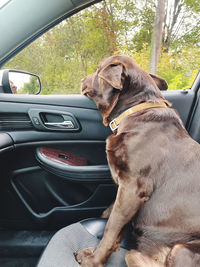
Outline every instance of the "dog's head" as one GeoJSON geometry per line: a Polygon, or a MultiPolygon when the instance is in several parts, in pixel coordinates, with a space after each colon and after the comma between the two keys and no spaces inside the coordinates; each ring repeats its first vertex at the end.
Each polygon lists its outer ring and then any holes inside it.
{"type": "Polygon", "coordinates": [[[160,90],[167,90],[168,86],[165,80],[155,75],[149,74],[145,72],[130,58],[126,56],[111,56],[100,63],[98,67],[96,72],[85,77],[82,81],[81,89],[82,93],[90,98],[96,103],[97,107],[103,118],[103,123],[107,126],[112,119],[111,114],[116,107],[121,110],[120,106],[124,106],[125,109],[132,105],[137,104],[148,101],[158,102],[165,101],[160,92],[160,90]]]}

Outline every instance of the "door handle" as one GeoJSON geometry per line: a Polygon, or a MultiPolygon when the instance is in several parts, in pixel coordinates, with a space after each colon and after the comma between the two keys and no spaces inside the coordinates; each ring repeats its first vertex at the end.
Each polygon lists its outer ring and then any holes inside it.
{"type": "Polygon", "coordinates": [[[79,123],[75,116],[72,113],[55,110],[37,109],[30,109],[28,112],[29,116],[34,127],[39,130],[48,131],[58,131],[75,132],[80,131],[81,128],[79,123]]]}
{"type": "Polygon", "coordinates": [[[68,128],[66,129],[71,128],[73,128],[71,129],[75,128],[73,122],[69,120],[70,121],[56,122],[44,122],[45,126],[48,126],[46,127],[50,126],[62,128],[68,128]]]}

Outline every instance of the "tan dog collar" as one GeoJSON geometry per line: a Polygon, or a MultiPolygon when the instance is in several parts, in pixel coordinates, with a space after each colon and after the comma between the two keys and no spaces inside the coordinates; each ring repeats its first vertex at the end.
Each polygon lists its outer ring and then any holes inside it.
{"type": "Polygon", "coordinates": [[[116,118],[112,120],[109,124],[110,127],[113,132],[118,128],[119,124],[124,117],[126,116],[140,111],[143,110],[151,108],[163,107],[167,107],[167,106],[164,102],[162,103],[144,102],[146,103],[139,104],[130,108],[129,109],[125,111],[116,118]]]}

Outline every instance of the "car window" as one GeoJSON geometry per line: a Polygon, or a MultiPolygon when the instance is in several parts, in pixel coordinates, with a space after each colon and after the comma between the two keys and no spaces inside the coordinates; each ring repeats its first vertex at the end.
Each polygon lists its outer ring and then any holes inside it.
{"type": "Polygon", "coordinates": [[[154,0],[145,1],[139,0],[106,0],[92,6],[80,12],[65,20],[44,34],[4,65],[4,68],[23,70],[39,75],[42,82],[42,90],[41,94],[76,94],[80,93],[80,82],[83,77],[94,71],[101,60],[106,57],[115,54],[124,54],[130,56],[145,70],[156,74],[166,79],[170,89],[177,89],[190,88],[198,71],[200,59],[200,37],[199,33],[200,27],[198,14],[200,7],[200,1],[191,1],[187,0],[175,1],[168,1],[168,5],[163,9],[162,5],[160,10],[165,10],[161,27],[162,32],[156,40],[156,30],[159,26],[157,22],[160,17],[162,12],[158,10],[158,3],[154,0]],[[152,47],[157,45],[158,38],[161,38],[160,48],[156,52],[159,59],[155,70],[152,71],[152,47]]]}

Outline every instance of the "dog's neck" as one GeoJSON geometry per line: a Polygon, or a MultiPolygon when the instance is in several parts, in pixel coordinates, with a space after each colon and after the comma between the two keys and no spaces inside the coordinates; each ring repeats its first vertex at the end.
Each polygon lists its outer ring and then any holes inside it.
{"type": "Polygon", "coordinates": [[[119,116],[126,110],[137,105],[148,102],[159,103],[157,104],[164,103],[168,106],[170,106],[170,104],[162,95],[159,89],[151,87],[146,87],[141,89],[141,84],[139,89],[137,90],[136,86],[134,84],[130,85],[129,84],[128,88],[125,87],[119,97],[118,101],[108,118],[108,122],[112,121],[114,119],[119,116]]]}
{"type": "Polygon", "coordinates": [[[167,104],[163,102],[161,103],[146,102],[134,106],[128,109],[123,112],[117,117],[111,121],[109,125],[112,131],[115,132],[117,129],[121,121],[127,116],[131,114],[132,114],[152,108],[167,108],[168,106],[167,104]]]}

